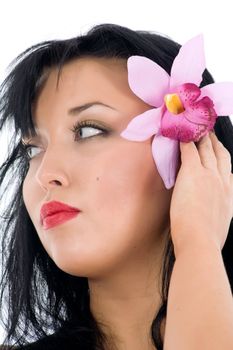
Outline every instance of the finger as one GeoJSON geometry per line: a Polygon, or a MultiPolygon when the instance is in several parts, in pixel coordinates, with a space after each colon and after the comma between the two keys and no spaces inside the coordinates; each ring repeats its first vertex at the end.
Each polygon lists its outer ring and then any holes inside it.
{"type": "Polygon", "coordinates": [[[208,169],[216,171],[217,169],[217,161],[216,157],[209,134],[207,134],[203,137],[202,137],[200,141],[198,141],[197,145],[198,153],[199,151],[200,160],[203,166],[208,169]]]}
{"type": "Polygon", "coordinates": [[[191,169],[194,169],[197,165],[200,166],[201,164],[200,159],[197,148],[194,142],[192,141],[188,142],[180,142],[181,160],[183,166],[187,166],[186,165],[191,169]]]}
{"type": "Polygon", "coordinates": [[[231,166],[232,168],[231,161],[231,155],[230,153],[218,139],[214,132],[212,133],[210,133],[210,137],[215,154],[216,155],[217,163],[218,170],[221,175],[225,180],[229,181],[229,177],[231,177],[231,166]]]}

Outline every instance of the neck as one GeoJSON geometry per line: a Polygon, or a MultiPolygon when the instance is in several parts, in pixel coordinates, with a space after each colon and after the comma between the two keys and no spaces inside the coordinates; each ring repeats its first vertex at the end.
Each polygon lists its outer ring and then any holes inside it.
{"type": "Polygon", "coordinates": [[[156,315],[161,304],[160,288],[161,284],[161,269],[163,260],[164,248],[167,236],[164,234],[164,239],[160,239],[153,248],[145,254],[131,261],[129,259],[123,268],[102,279],[95,280],[91,279],[88,280],[90,292],[90,308],[93,315],[102,328],[105,334],[110,338],[114,339],[114,343],[117,344],[117,349],[154,349],[150,335],[152,322],[156,315]]]}

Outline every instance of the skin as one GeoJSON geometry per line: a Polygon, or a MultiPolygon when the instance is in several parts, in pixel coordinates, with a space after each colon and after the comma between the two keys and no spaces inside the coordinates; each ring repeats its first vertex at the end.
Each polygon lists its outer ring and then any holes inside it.
{"type": "Polygon", "coordinates": [[[229,227],[233,212],[233,175],[231,172],[231,156],[229,152],[218,139],[213,132],[201,139],[196,148],[194,142],[184,143],[180,143],[182,165],[178,174],[172,197],[170,213],[171,217],[172,232],[172,238],[176,255],[185,248],[186,244],[205,241],[215,244],[218,249],[222,249],[226,241],[229,227]],[[203,229],[206,233],[203,236],[203,229]],[[180,229],[183,233],[178,233],[180,229]],[[184,197],[183,193],[187,194],[184,197]]]}
{"type": "Polygon", "coordinates": [[[196,148],[194,142],[180,144],[182,163],[177,178],[172,197],[170,213],[171,217],[171,233],[176,259],[172,273],[169,288],[164,350],[194,350],[198,349],[213,350],[223,349],[228,350],[233,349],[233,311],[232,292],[224,264],[221,251],[225,243],[233,213],[233,175],[231,171],[231,157],[229,152],[217,138],[213,132],[201,140],[196,148]]]}
{"type": "Polygon", "coordinates": [[[41,133],[41,139],[34,139],[32,143],[40,146],[41,152],[32,160],[23,188],[25,203],[43,245],[58,267],[70,274],[88,277],[90,291],[91,309],[95,317],[107,326],[103,326],[109,336],[113,334],[113,344],[119,349],[153,349],[149,336],[150,325],[160,302],[158,290],[161,259],[169,223],[169,210],[170,206],[171,231],[176,258],[169,289],[166,329],[164,350],[191,350],[203,347],[207,350],[222,348],[232,350],[233,307],[231,290],[222,259],[221,250],[225,242],[233,210],[233,185],[230,156],[228,152],[214,135],[203,139],[196,147],[193,142],[180,145],[182,162],[173,192],[165,189],[151,157],[151,139],[144,142],[133,142],[121,138],[119,134],[133,117],[151,108],[133,94],[128,86],[125,61],[84,58],[65,65],[58,89],[56,89],[56,69],[52,71],[34,107],[34,118],[41,133]],[[81,119],[96,119],[104,123],[112,132],[104,139],[97,137],[82,143],[74,143],[69,130],[72,125],[68,113],[68,108],[98,99],[115,107],[116,111],[94,108],[82,113],[81,119]],[[82,209],[80,216],[45,232],[39,222],[39,211],[42,203],[54,199],[62,201],[82,209]],[[96,239],[94,233],[104,236],[96,239]],[[75,194],[77,189],[78,201],[75,194]]]}
{"type": "Polygon", "coordinates": [[[60,269],[71,275],[88,277],[90,292],[90,303],[91,309],[96,318],[107,326],[103,326],[107,333],[114,335],[114,344],[120,349],[154,349],[149,338],[150,327],[160,302],[159,290],[162,255],[170,224],[169,213],[172,190],[167,190],[156,168],[151,151],[151,139],[141,142],[135,142],[124,139],[120,135],[133,117],[152,107],[138,98],[129,87],[127,77],[126,61],[118,59],[94,58],[86,57],[74,60],[64,66],[57,89],[57,69],[53,68],[41,90],[33,109],[34,119],[41,137],[23,141],[38,146],[36,154],[30,162],[30,166],[23,185],[23,196],[26,207],[40,239],[48,254],[60,269]],[[40,209],[43,203],[54,200],[58,200],[82,210],[78,216],[49,230],[44,230],[40,223],[40,209]],[[110,131],[107,137],[96,136],[91,139],[86,137],[90,135],[88,128],[83,129],[85,140],[75,141],[70,128],[78,120],[95,120],[110,131]],[[99,106],[94,106],[76,116],[68,115],[68,109],[92,101],[100,101],[111,106],[116,110],[99,106]]]}

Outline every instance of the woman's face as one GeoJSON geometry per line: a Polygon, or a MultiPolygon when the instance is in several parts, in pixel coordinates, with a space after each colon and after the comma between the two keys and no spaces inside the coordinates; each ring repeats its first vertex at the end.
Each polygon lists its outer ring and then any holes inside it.
{"type": "Polygon", "coordinates": [[[30,161],[30,166],[23,187],[23,196],[26,207],[40,239],[46,251],[60,269],[72,275],[92,277],[102,276],[124,267],[125,263],[147,254],[155,254],[169,225],[169,209],[172,191],[166,189],[154,163],[151,150],[151,139],[141,142],[127,140],[119,136],[132,118],[152,107],[141,100],[133,93],[128,84],[126,60],[84,57],[64,65],[57,88],[57,69],[53,69],[41,90],[33,109],[33,117],[40,137],[33,138],[30,143],[37,146],[35,153],[30,161]],[[54,200],[59,201],[82,210],[76,217],[45,231],[40,222],[40,210],[43,203],[54,200]],[[105,130],[104,132],[95,128],[84,127],[77,133],[75,141],[72,128],[75,123],[86,120],[93,121],[105,130]],[[68,112],[75,107],[88,103],[97,101],[112,107],[95,105],[76,114],[68,112]]]}

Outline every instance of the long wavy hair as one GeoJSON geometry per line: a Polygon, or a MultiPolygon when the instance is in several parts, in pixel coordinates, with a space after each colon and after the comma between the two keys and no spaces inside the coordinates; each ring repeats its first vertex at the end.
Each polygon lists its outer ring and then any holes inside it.
{"type": "MultiPolygon", "coordinates": [[[[61,68],[69,61],[83,56],[115,58],[127,58],[132,55],[143,55],[162,66],[169,75],[172,63],[179,51],[181,45],[166,36],[154,32],[134,30],[115,24],[106,23],[94,26],[84,35],[65,40],[52,40],[39,43],[24,51],[11,62],[8,73],[0,88],[0,130],[6,127],[11,136],[8,146],[8,153],[0,168],[0,203],[4,203],[4,208],[1,213],[1,243],[2,271],[0,289],[1,320],[7,333],[3,345],[24,349],[67,349],[71,348],[84,349],[105,349],[108,339],[101,326],[92,315],[89,305],[88,281],[86,277],[72,276],[60,270],[46,252],[39,239],[38,235],[26,209],[22,196],[22,185],[30,165],[20,138],[35,134],[31,111],[33,103],[39,94],[43,72],[55,67],[61,68]]],[[[163,340],[161,332],[161,323],[166,318],[169,283],[175,260],[173,245],[169,231],[160,271],[161,283],[160,287],[161,304],[154,317],[151,327],[152,342],[158,350],[163,350],[163,340]]],[[[233,158],[233,127],[229,116],[217,118],[214,129],[218,138],[228,150],[233,158]]],[[[232,290],[233,288],[233,227],[231,220],[228,236],[222,251],[226,271],[232,290]]],[[[210,73],[205,69],[200,87],[215,82],[210,73]]]]}

